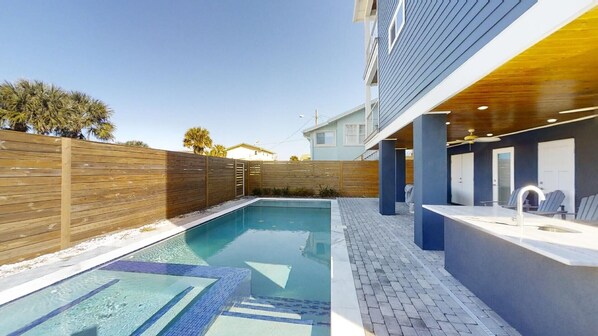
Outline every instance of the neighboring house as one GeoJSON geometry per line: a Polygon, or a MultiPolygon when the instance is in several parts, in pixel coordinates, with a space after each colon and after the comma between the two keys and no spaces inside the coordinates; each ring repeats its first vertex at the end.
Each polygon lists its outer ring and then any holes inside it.
{"type": "MultiPolygon", "coordinates": [[[[380,214],[395,215],[395,201],[404,201],[405,171],[405,149],[414,149],[414,241],[421,249],[442,250],[446,241],[452,243],[468,239],[444,229],[457,230],[440,216],[422,206],[448,204],[479,205],[482,200],[504,201],[517,188],[533,184],[548,192],[560,189],[567,195],[563,203],[567,212],[576,212],[582,198],[598,193],[598,56],[598,0],[552,1],[548,0],[476,1],[354,0],[354,22],[363,22],[365,30],[364,54],[366,62],[364,71],[365,107],[369,106],[374,92],[378,92],[379,106],[378,113],[366,108],[367,131],[364,149],[378,149],[380,173],[379,196],[380,214]]],[[[570,307],[545,305],[522,309],[515,300],[497,308],[494,300],[508,296],[499,293],[489,296],[493,286],[482,287],[485,266],[470,274],[480,275],[478,279],[458,278],[476,286],[475,294],[489,299],[495,309],[522,334],[595,334],[596,329],[580,332],[577,323],[563,324],[573,329],[559,330],[548,322],[513,315],[539,311],[537,316],[559,316],[559,324],[570,307]],[[535,327],[553,326],[540,332],[535,327]]],[[[503,282],[503,255],[486,253],[487,241],[478,240],[475,250],[465,244],[458,252],[446,250],[445,257],[486,258],[484,264],[501,270],[493,273],[496,285],[503,282]]],[[[551,295],[544,285],[528,279],[532,272],[527,273],[524,281],[544,290],[536,296],[551,295]]],[[[463,216],[475,210],[459,206],[448,211],[462,211],[463,216]]],[[[536,262],[528,268],[538,270],[541,258],[535,253],[536,262]]],[[[578,303],[575,297],[554,299],[560,303],[567,301],[578,303]]],[[[534,292],[519,286],[518,295],[534,292]]],[[[512,253],[516,248],[507,242],[501,241],[512,253]]],[[[530,193],[530,202],[535,203],[535,194],[530,193]]],[[[505,273],[510,281],[514,273],[505,273]]],[[[579,242],[572,236],[571,245],[579,242]]],[[[565,271],[574,273],[574,266],[565,271]]]]}
{"type": "Polygon", "coordinates": [[[237,145],[227,148],[227,158],[240,159],[244,160],[257,161],[272,161],[276,160],[276,153],[266,149],[245,143],[242,143],[237,145]]]}
{"type": "Polygon", "coordinates": [[[304,130],[303,134],[308,140],[310,144],[311,160],[353,160],[360,159],[365,151],[364,144],[366,132],[365,123],[365,105],[361,105],[338,115],[316,126],[304,130]]]}

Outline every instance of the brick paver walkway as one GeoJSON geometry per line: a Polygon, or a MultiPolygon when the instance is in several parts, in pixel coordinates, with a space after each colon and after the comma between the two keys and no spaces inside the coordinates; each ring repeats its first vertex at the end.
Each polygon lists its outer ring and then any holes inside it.
{"type": "Polygon", "coordinates": [[[364,326],[367,332],[377,336],[394,335],[519,335],[519,333],[447,272],[444,268],[444,251],[422,251],[413,241],[413,216],[409,214],[405,205],[397,203],[397,216],[383,216],[378,213],[378,199],[362,199],[340,198],[339,203],[343,223],[347,228],[345,233],[364,326]]]}

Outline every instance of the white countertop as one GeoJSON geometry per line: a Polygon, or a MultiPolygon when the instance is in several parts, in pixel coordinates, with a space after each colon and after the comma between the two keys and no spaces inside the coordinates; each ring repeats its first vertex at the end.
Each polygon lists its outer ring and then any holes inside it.
{"type": "Polygon", "coordinates": [[[424,208],[459,222],[470,226],[567,265],[578,266],[598,267],[598,227],[524,213],[524,227],[517,226],[515,221],[516,211],[498,207],[472,206],[425,205],[424,208]],[[551,232],[539,230],[540,226],[553,226],[578,231],[574,233],[551,232]]]}

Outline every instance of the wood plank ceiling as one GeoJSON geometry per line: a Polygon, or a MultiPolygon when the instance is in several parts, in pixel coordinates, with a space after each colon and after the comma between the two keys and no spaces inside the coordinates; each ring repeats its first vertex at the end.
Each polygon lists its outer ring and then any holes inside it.
{"type": "MultiPolygon", "coordinates": [[[[500,135],[546,125],[548,119],[556,118],[558,123],[587,116],[596,115],[597,111],[591,111],[566,114],[558,114],[561,111],[598,106],[598,7],[595,7],[570,23],[507,62],[482,79],[436,107],[434,111],[452,111],[448,116],[449,125],[447,131],[448,141],[461,139],[468,134],[468,129],[473,128],[477,136],[484,136],[488,133],[500,135]],[[478,106],[488,106],[487,110],[478,110],[478,106]]],[[[397,139],[397,147],[413,148],[412,124],[388,137],[397,139]]]]}

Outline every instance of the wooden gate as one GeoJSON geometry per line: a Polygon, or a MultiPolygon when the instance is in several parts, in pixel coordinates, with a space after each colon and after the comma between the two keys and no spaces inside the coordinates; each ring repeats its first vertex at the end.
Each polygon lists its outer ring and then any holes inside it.
{"type": "Polygon", "coordinates": [[[236,197],[239,197],[244,196],[245,186],[245,173],[244,175],[245,168],[245,164],[243,163],[236,162],[235,165],[235,192],[236,197]]]}

